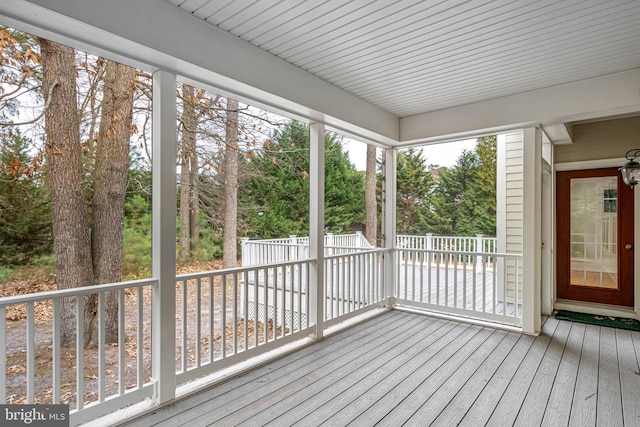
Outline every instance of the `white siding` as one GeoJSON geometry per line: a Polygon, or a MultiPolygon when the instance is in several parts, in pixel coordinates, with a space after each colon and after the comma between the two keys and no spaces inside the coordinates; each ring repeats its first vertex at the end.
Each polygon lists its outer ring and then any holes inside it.
{"type": "MultiPolygon", "coordinates": [[[[523,247],[523,132],[519,130],[504,134],[498,135],[498,177],[499,181],[497,199],[497,221],[498,251],[509,253],[522,253],[523,247]]],[[[507,298],[512,299],[515,286],[516,275],[514,263],[507,263],[505,276],[507,281],[507,298]]],[[[522,276],[521,266],[518,275],[518,285],[520,289],[519,296],[521,296],[522,276]]]]}

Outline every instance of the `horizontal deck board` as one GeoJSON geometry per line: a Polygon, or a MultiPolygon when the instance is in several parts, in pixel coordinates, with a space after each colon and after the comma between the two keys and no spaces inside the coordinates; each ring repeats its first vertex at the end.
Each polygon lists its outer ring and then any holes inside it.
{"type": "Polygon", "coordinates": [[[317,426],[355,425],[359,426],[432,425],[578,425],[582,426],[613,425],[631,426],[640,425],[640,366],[640,333],[560,321],[552,317],[544,320],[542,335],[535,337],[399,311],[390,311],[311,345],[130,422],[130,426],[281,425],[317,426]]]}

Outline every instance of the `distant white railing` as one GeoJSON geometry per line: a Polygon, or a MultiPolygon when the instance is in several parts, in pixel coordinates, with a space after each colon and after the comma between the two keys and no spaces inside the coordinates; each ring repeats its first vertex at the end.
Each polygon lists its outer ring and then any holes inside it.
{"type": "Polygon", "coordinates": [[[64,403],[70,405],[70,416],[74,424],[105,414],[152,396],[150,335],[151,311],[150,304],[152,289],[159,284],[156,280],[150,279],[14,296],[0,299],[0,342],[5,351],[0,352],[0,403],[64,403]],[[84,349],[85,297],[97,296],[97,324],[99,337],[96,349],[84,349]],[[118,306],[118,334],[117,343],[105,343],[105,326],[106,294],[115,292],[118,306]],[[62,323],[63,305],[74,311],[75,325],[73,341],[69,347],[63,347],[61,329],[62,323]],[[26,314],[26,330],[16,330],[14,326],[8,327],[6,318],[13,313],[22,319],[22,313],[26,314]],[[126,311],[125,300],[131,300],[132,310],[126,311]],[[91,388],[94,392],[88,392],[88,381],[94,382],[91,388]],[[43,318],[36,318],[36,309],[40,313],[43,318]]]}
{"type": "MultiPolygon", "coordinates": [[[[305,259],[309,259],[309,238],[292,235],[289,238],[283,239],[250,240],[244,237],[241,241],[241,257],[243,266],[248,266],[277,263],[305,259]]],[[[331,255],[351,252],[364,249],[373,249],[373,247],[359,231],[354,234],[342,235],[328,234],[324,236],[325,255],[331,255]]]]}
{"type": "Polygon", "coordinates": [[[309,303],[307,288],[309,281],[309,259],[291,262],[178,275],[176,290],[176,338],[182,344],[177,348],[176,361],[176,376],[178,385],[203,376],[237,361],[274,348],[274,342],[280,345],[309,334],[309,320],[307,316],[309,303]]]}
{"type": "MultiPolygon", "coordinates": [[[[325,321],[332,323],[355,313],[378,305],[385,298],[382,286],[382,271],[384,250],[373,248],[360,232],[347,235],[336,235],[328,234],[324,236],[325,296],[325,321]]],[[[278,264],[309,258],[309,237],[291,236],[287,239],[256,240],[242,239],[242,267],[266,264],[278,264]]],[[[276,311],[273,304],[274,298],[262,297],[265,282],[278,288],[277,292],[283,292],[279,279],[270,276],[258,275],[258,280],[249,279],[248,304],[249,313],[256,305],[261,310],[267,310],[271,319],[271,313],[276,311]]],[[[286,304],[285,313],[298,313],[296,305],[286,304]]],[[[299,284],[306,293],[307,281],[299,284]]],[[[305,319],[308,312],[304,306],[301,311],[305,319]]]]}
{"type": "Polygon", "coordinates": [[[522,256],[518,254],[504,254],[484,252],[473,253],[401,248],[395,250],[396,262],[396,283],[394,295],[397,304],[423,308],[447,313],[520,326],[522,317],[522,256]]]}
{"type": "Polygon", "coordinates": [[[396,235],[396,247],[400,249],[416,249],[444,251],[463,252],[483,252],[494,253],[497,249],[497,239],[493,237],[485,237],[481,233],[473,237],[445,236],[435,236],[431,234],[423,235],[396,235]]]}

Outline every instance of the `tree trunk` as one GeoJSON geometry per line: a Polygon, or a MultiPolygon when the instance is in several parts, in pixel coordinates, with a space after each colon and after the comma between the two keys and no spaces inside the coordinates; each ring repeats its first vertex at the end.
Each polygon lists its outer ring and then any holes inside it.
{"type": "Polygon", "coordinates": [[[197,232],[197,225],[192,225],[197,219],[197,165],[197,160],[195,147],[196,135],[196,123],[195,110],[193,102],[194,98],[194,88],[188,85],[182,85],[182,89],[183,107],[181,120],[182,124],[180,182],[180,226],[179,257],[181,261],[185,261],[189,258],[194,240],[198,237],[192,233],[197,232]]]}
{"type": "MultiPolygon", "coordinates": [[[[122,269],[124,225],[124,207],[128,173],[129,153],[133,105],[135,69],[112,61],[107,61],[103,87],[102,112],[96,150],[92,219],[93,223],[91,238],[94,280],[96,284],[112,283],[121,281],[122,269]]],[[[105,321],[105,337],[106,343],[118,342],[118,301],[116,291],[106,294],[105,321]]],[[[97,316],[85,317],[85,346],[90,347],[98,346],[97,316]]],[[[93,296],[91,303],[95,305],[94,313],[97,312],[97,298],[93,296]]]]}
{"type": "MultiPolygon", "coordinates": [[[[49,106],[45,112],[46,158],[49,169],[48,177],[51,191],[53,236],[56,271],[56,281],[59,289],[65,289],[91,285],[93,281],[91,250],[85,195],[83,168],[81,154],[78,111],[76,97],[76,81],[73,49],[44,39],[40,39],[43,80],[43,93],[47,94],[54,85],[49,106]]],[[[61,341],[63,346],[69,346],[73,344],[75,333],[75,299],[64,299],[61,305],[61,341]]]]}
{"type": "Polygon", "coordinates": [[[224,201],[225,205],[224,226],[223,261],[223,268],[230,268],[237,267],[237,203],[238,181],[238,101],[227,98],[227,107],[226,140],[225,154],[224,183],[225,198],[224,201]]]}
{"type": "Polygon", "coordinates": [[[366,225],[365,236],[369,243],[376,246],[377,240],[377,211],[376,188],[376,147],[372,145],[367,145],[366,171],[365,186],[365,195],[366,225]]]}

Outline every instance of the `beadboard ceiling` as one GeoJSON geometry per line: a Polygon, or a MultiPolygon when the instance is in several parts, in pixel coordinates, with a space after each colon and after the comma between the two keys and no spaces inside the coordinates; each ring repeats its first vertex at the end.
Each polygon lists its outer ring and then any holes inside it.
{"type": "Polygon", "coordinates": [[[640,1],[636,0],[492,0],[350,0],[165,0],[197,19],[200,19],[369,102],[400,117],[404,117],[627,70],[640,68],[640,1]]]}

